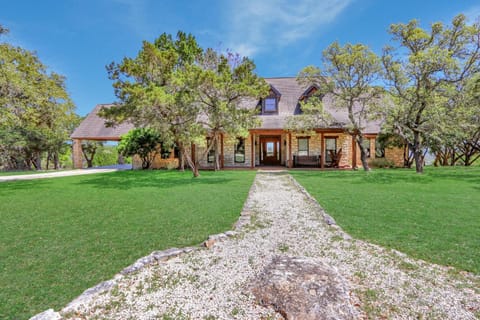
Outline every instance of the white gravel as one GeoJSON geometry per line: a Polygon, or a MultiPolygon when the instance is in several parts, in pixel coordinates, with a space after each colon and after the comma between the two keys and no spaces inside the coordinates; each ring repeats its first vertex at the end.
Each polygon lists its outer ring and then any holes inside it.
{"type": "Polygon", "coordinates": [[[251,213],[251,222],[242,228],[237,235],[217,243],[211,249],[200,249],[145,268],[129,275],[118,277],[117,284],[109,291],[95,295],[90,301],[62,314],[63,318],[81,319],[283,319],[271,309],[259,306],[246,288],[252,279],[277,255],[285,255],[314,257],[335,268],[348,282],[352,304],[356,306],[364,319],[474,319],[480,316],[480,277],[470,274],[412,259],[401,253],[350,238],[337,227],[325,224],[325,214],[318,204],[285,172],[259,172],[257,176],[243,211],[251,213]]]}

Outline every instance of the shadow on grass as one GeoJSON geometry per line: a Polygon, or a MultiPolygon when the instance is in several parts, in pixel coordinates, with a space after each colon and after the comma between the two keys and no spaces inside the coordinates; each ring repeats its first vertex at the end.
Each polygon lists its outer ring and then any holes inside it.
{"type": "Polygon", "coordinates": [[[0,195],[7,195],[22,190],[33,190],[40,187],[44,187],[50,185],[49,180],[41,179],[36,179],[34,180],[18,180],[1,182],[0,185],[0,195]]]}
{"type": "Polygon", "coordinates": [[[331,171],[327,172],[321,171],[295,171],[290,173],[307,178],[321,178],[325,184],[325,180],[331,180],[331,183],[335,183],[335,181],[342,181],[354,184],[362,184],[366,183],[379,184],[411,183],[420,184],[429,184],[434,183],[439,180],[447,180],[480,184],[480,170],[475,168],[460,168],[439,168],[426,168],[424,174],[417,174],[414,169],[374,169],[370,172],[360,171],[331,171]],[[478,175],[474,174],[478,171],[478,175]]]}
{"type": "Polygon", "coordinates": [[[105,189],[111,189],[126,190],[134,188],[150,188],[167,189],[187,185],[209,185],[229,183],[232,179],[223,175],[212,173],[201,173],[200,177],[194,178],[190,172],[166,171],[121,171],[119,172],[101,174],[92,176],[75,183],[78,185],[82,185],[105,189]]]}

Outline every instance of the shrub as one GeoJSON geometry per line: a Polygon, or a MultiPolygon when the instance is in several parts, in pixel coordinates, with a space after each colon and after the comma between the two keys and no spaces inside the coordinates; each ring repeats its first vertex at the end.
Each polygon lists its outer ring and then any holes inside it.
{"type": "Polygon", "coordinates": [[[369,163],[370,167],[375,168],[391,168],[395,167],[394,162],[385,158],[374,158],[376,159],[371,159],[369,163]]]}
{"type": "Polygon", "coordinates": [[[142,169],[149,169],[155,158],[158,153],[158,147],[160,143],[160,134],[153,129],[149,128],[138,128],[130,131],[122,137],[118,147],[118,151],[125,156],[132,156],[137,155],[141,158],[142,162],[142,169]]]}

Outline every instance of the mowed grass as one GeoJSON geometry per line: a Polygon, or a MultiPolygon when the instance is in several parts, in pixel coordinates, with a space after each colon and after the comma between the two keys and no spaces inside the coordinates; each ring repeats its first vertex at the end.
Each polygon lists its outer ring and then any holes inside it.
{"type": "Polygon", "coordinates": [[[292,171],[291,173],[335,220],[343,229],[354,237],[399,250],[415,257],[439,264],[450,266],[480,274],[480,167],[460,168],[426,168],[424,175],[418,175],[412,170],[382,170],[378,169],[368,173],[361,171],[336,171],[322,172],[292,171]]]}
{"type": "Polygon", "coordinates": [[[200,177],[194,180],[190,172],[158,171],[124,171],[110,173],[60,178],[0,183],[0,319],[25,319],[48,308],[60,309],[86,289],[108,279],[137,259],[154,251],[175,247],[198,245],[209,235],[229,230],[238,218],[256,172],[243,171],[202,172],[200,177]]]}

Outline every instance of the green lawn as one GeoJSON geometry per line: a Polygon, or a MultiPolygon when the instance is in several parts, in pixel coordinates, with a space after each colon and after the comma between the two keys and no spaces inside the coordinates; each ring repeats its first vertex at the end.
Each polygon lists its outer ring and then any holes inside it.
{"type": "Polygon", "coordinates": [[[0,171],[0,176],[4,176],[21,175],[38,174],[43,173],[58,172],[62,170],[38,170],[40,171],[33,170],[29,170],[27,171],[0,171]]]}
{"type": "Polygon", "coordinates": [[[181,173],[170,171],[122,171],[110,173],[60,178],[0,183],[0,319],[24,319],[51,307],[57,310],[88,288],[111,277],[137,259],[154,251],[174,247],[182,247],[200,244],[208,235],[228,230],[237,219],[254,178],[255,171],[202,172],[201,178],[193,179],[190,172],[181,173]]]}
{"type": "Polygon", "coordinates": [[[369,173],[361,171],[292,171],[291,173],[336,221],[343,229],[354,237],[367,240],[380,245],[397,249],[414,257],[440,264],[450,266],[480,274],[480,167],[460,168],[426,168],[424,175],[418,175],[412,170],[375,170],[369,173]]]}

